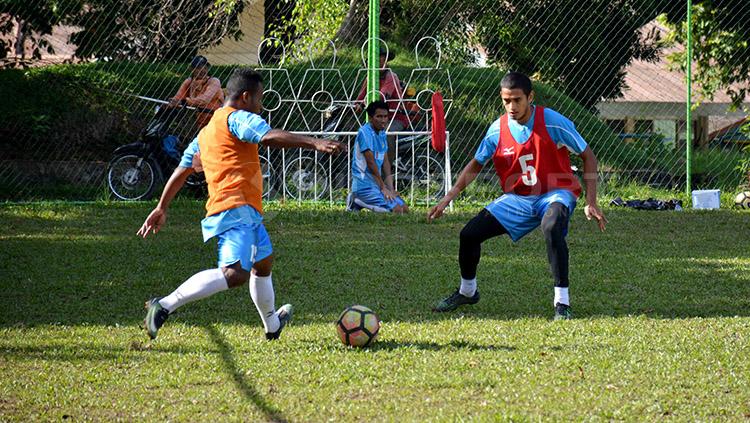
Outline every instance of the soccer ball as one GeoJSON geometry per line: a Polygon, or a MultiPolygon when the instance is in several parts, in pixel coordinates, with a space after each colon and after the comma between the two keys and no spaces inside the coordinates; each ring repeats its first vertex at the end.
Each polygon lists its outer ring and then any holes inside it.
{"type": "Polygon", "coordinates": [[[337,332],[342,343],[348,346],[359,347],[365,347],[371,345],[377,337],[380,327],[380,321],[376,314],[369,308],[359,305],[353,305],[345,309],[340,316],[336,323],[337,332]]]}
{"type": "Polygon", "coordinates": [[[750,191],[744,191],[746,192],[741,192],[735,196],[735,206],[742,209],[750,209],[750,191]]]}

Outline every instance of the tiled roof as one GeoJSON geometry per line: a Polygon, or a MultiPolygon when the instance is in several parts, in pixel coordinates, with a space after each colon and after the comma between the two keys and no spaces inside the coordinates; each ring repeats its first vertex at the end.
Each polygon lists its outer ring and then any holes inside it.
{"type": "MultiPolygon", "coordinates": [[[[664,49],[657,62],[651,63],[639,60],[633,61],[626,69],[626,76],[625,80],[627,88],[623,92],[623,96],[612,101],[619,102],[684,102],[686,98],[685,75],[679,70],[670,70],[668,65],[667,58],[670,54],[684,49],[680,44],[672,47],[664,49]]],[[[667,35],[667,29],[654,20],[641,29],[643,35],[655,29],[663,36],[667,35]]],[[[732,99],[723,91],[715,92],[712,100],[702,100],[706,103],[729,103],[732,99]]],[[[698,101],[697,86],[694,85],[693,94],[693,101],[698,101]]],[[[750,101],[750,97],[746,101],[750,101]]]]}

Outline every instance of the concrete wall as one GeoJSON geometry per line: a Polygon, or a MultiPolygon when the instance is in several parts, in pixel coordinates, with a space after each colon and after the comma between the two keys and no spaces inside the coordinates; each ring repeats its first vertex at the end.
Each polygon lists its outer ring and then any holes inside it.
{"type": "Polygon", "coordinates": [[[227,38],[220,44],[200,52],[207,57],[212,64],[217,65],[233,64],[252,65],[258,65],[258,46],[263,37],[264,27],[264,0],[245,0],[245,7],[240,19],[240,27],[244,35],[238,40],[227,38]]]}

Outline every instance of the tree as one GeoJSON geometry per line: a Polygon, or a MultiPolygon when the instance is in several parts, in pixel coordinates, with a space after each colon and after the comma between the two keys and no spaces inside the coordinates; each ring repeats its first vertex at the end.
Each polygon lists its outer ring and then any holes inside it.
{"type": "Polygon", "coordinates": [[[183,60],[192,55],[198,50],[217,44],[226,36],[240,37],[239,18],[244,6],[243,0],[164,0],[157,2],[141,0],[0,0],[0,34],[5,35],[0,40],[3,45],[2,57],[7,57],[8,53],[18,48],[15,44],[18,39],[26,40],[32,47],[33,57],[39,59],[43,52],[54,53],[44,37],[50,34],[56,25],[69,25],[81,28],[79,32],[73,34],[70,41],[77,46],[76,56],[83,59],[172,60],[183,60]],[[14,28],[18,28],[19,37],[9,37],[14,28]]]}
{"type": "MultiPolygon", "coordinates": [[[[412,48],[423,36],[435,37],[441,42],[444,62],[471,64],[477,60],[477,48],[484,48],[490,64],[525,72],[564,91],[582,104],[591,108],[601,100],[620,96],[625,86],[625,67],[635,59],[656,61],[661,43],[658,32],[642,34],[642,27],[677,2],[672,0],[592,0],[584,4],[577,0],[439,0],[381,0],[381,37],[390,43],[412,48]]],[[[293,20],[297,28],[306,28],[295,38],[304,42],[306,31],[311,30],[350,45],[366,40],[368,2],[363,0],[312,0],[296,7],[293,20]],[[325,5],[336,8],[336,15],[321,13],[325,5]]]]}
{"type": "Polygon", "coordinates": [[[23,61],[26,57],[26,48],[31,49],[31,59],[41,59],[42,53],[54,54],[54,50],[45,37],[51,34],[54,26],[59,24],[70,13],[74,13],[81,8],[81,2],[74,0],[0,0],[0,44],[2,48],[0,52],[0,59],[5,59],[12,53],[23,61]]]}
{"type": "MultiPolygon", "coordinates": [[[[301,60],[306,58],[308,47],[317,39],[327,42],[336,38],[337,30],[347,14],[348,3],[343,0],[310,0],[295,2],[291,0],[282,0],[278,3],[296,3],[290,15],[280,20],[270,35],[277,38],[287,41],[287,54],[294,60],[301,60]]],[[[327,48],[322,44],[316,47],[327,48]]],[[[363,0],[351,0],[354,2],[363,0]]]]}
{"type": "Polygon", "coordinates": [[[157,2],[146,0],[89,0],[82,11],[67,21],[70,25],[81,26],[83,30],[71,36],[71,41],[77,46],[76,55],[82,58],[144,60],[185,60],[200,50],[217,44],[226,36],[237,38],[241,35],[239,28],[239,17],[243,9],[243,0],[164,0],[157,2]]]}
{"type": "MultiPolygon", "coordinates": [[[[298,2],[291,15],[280,21],[270,35],[281,39],[286,38],[292,57],[298,59],[306,58],[307,48],[315,39],[333,40],[338,47],[348,46],[358,49],[368,38],[369,12],[369,0],[309,0],[305,2],[298,2]]],[[[439,38],[443,45],[444,59],[447,62],[469,63],[475,57],[470,54],[471,46],[462,30],[456,31],[463,23],[450,19],[452,12],[460,2],[448,0],[455,5],[437,21],[428,15],[441,12],[447,2],[435,0],[380,0],[380,38],[387,41],[392,49],[396,44],[405,47],[413,47],[420,38],[427,35],[439,38]]],[[[278,0],[273,3],[291,4],[293,0],[278,0]]]]}
{"type": "Polygon", "coordinates": [[[437,2],[426,0],[402,0],[394,11],[394,22],[387,24],[391,29],[387,35],[403,46],[414,46],[425,37],[431,37],[436,39],[440,42],[442,55],[442,63],[465,65],[474,65],[478,57],[477,47],[481,44],[474,30],[475,17],[480,15],[480,10],[485,5],[457,0],[448,0],[437,2]]]}
{"type": "MultiPolygon", "coordinates": [[[[715,92],[724,90],[732,97],[734,107],[739,107],[750,91],[750,7],[744,2],[721,0],[696,0],[693,5],[692,45],[693,49],[693,76],[694,84],[698,89],[699,96],[706,99],[711,99],[715,92]]],[[[671,26],[672,36],[666,41],[687,45],[686,11],[684,7],[665,14],[663,22],[671,26]]],[[[685,72],[686,53],[684,49],[671,55],[669,60],[685,72]]]]}
{"type": "MultiPolygon", "coordinates": [[[[285,46],[289,45],[292,38],[296,32],[296,28],[292,27],[287,31],[280,29],[285,27],[286,23],[291,21],[296,4],[296,0],[264,0],[264,38],[276,37],[285,46]]],[[[260,57],[264,64],[277,64],[280,62],[283,49],[278,43],[264,43],[261,47],[260,57]]]]}
{"type": "Polygon", "coordinates": [[[481,43],[487,49],[490,62],[532,75],[562,90],[583,105],[592,109],[600,100],[619,97],[625,87],[625,67],[634,60],[657,61],[660,45],[659,32],[642,33],[643,26],[655,18],[662,3],[637,0],[592,0],[583,4],[577,0],[515,0],[504,2],[487,1],[479,14],[470,11],[466,18],[475,28],[481,43]]]}
{"type": "Polygon", "coordinates": [[[365,0],[350,0],[348,9],[335,34],[335,39],[340,40],[346,44],[352,44],[360,40],[363,34],[367,34],[369,15],[369,1],[365,0]]]}

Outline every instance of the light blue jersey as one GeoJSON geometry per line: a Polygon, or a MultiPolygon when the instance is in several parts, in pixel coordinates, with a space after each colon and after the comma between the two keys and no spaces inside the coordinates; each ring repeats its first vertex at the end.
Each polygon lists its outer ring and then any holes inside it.
{"type": "MultiPolygon", "coordinates": [[[[250,271],[253,263],[269,256],[272,252],[270,240],[262,224],[263,217],[256,209],[249,205],[243,205],[204,218],[201,223],[204,242],[219,235],[219,267],[227,266],[239,261],[244,269],[250,271]]],[[[238,110],[229,115],[227,123],[229,129],[232,134],[243,142],[260,143],[262,139],[271,129],[267,122],[260,116],[243,110],[238,110]]],[[[192,168],[193,157],[199,150],[197,136],[184,151],[179,167],[192,168]]]]}
{"type": "Polygon", "coordinates": [[[365,157],[363,153],[370,150],[373,153],[376,164],[382,179],[382,166],[388,151],[388,146],[385,129],[377,133],[369,122],[359,129],[352,152],[352,192],[357,192],[375,189],[380,191],[380,189],[367,165],[365,157]]]}
{"type": "MultiPolygon", "coordinates": [[[[587,143],[581,136],[576,129],[574,123],[564,116],[557,112],[548,108],[544,108],[544,118],[547,131],[554,142],[560,147],[566,147],[572,152],[580,155],[587,147],[587,143]]],[[[491,159],[495,152],[499,143],[500,123],[500,119],[497,119],[488,129],[486,134],[475,154],[475,158],[480,164],[484,165],[491,159]]],[[[508,126],[514,139],[521,144],[525,143],[529,138],[533,129],[535,112],[535,107],[532,105],[531,117],[527,123],[522,125],[508,116],[508,126]]]]}

